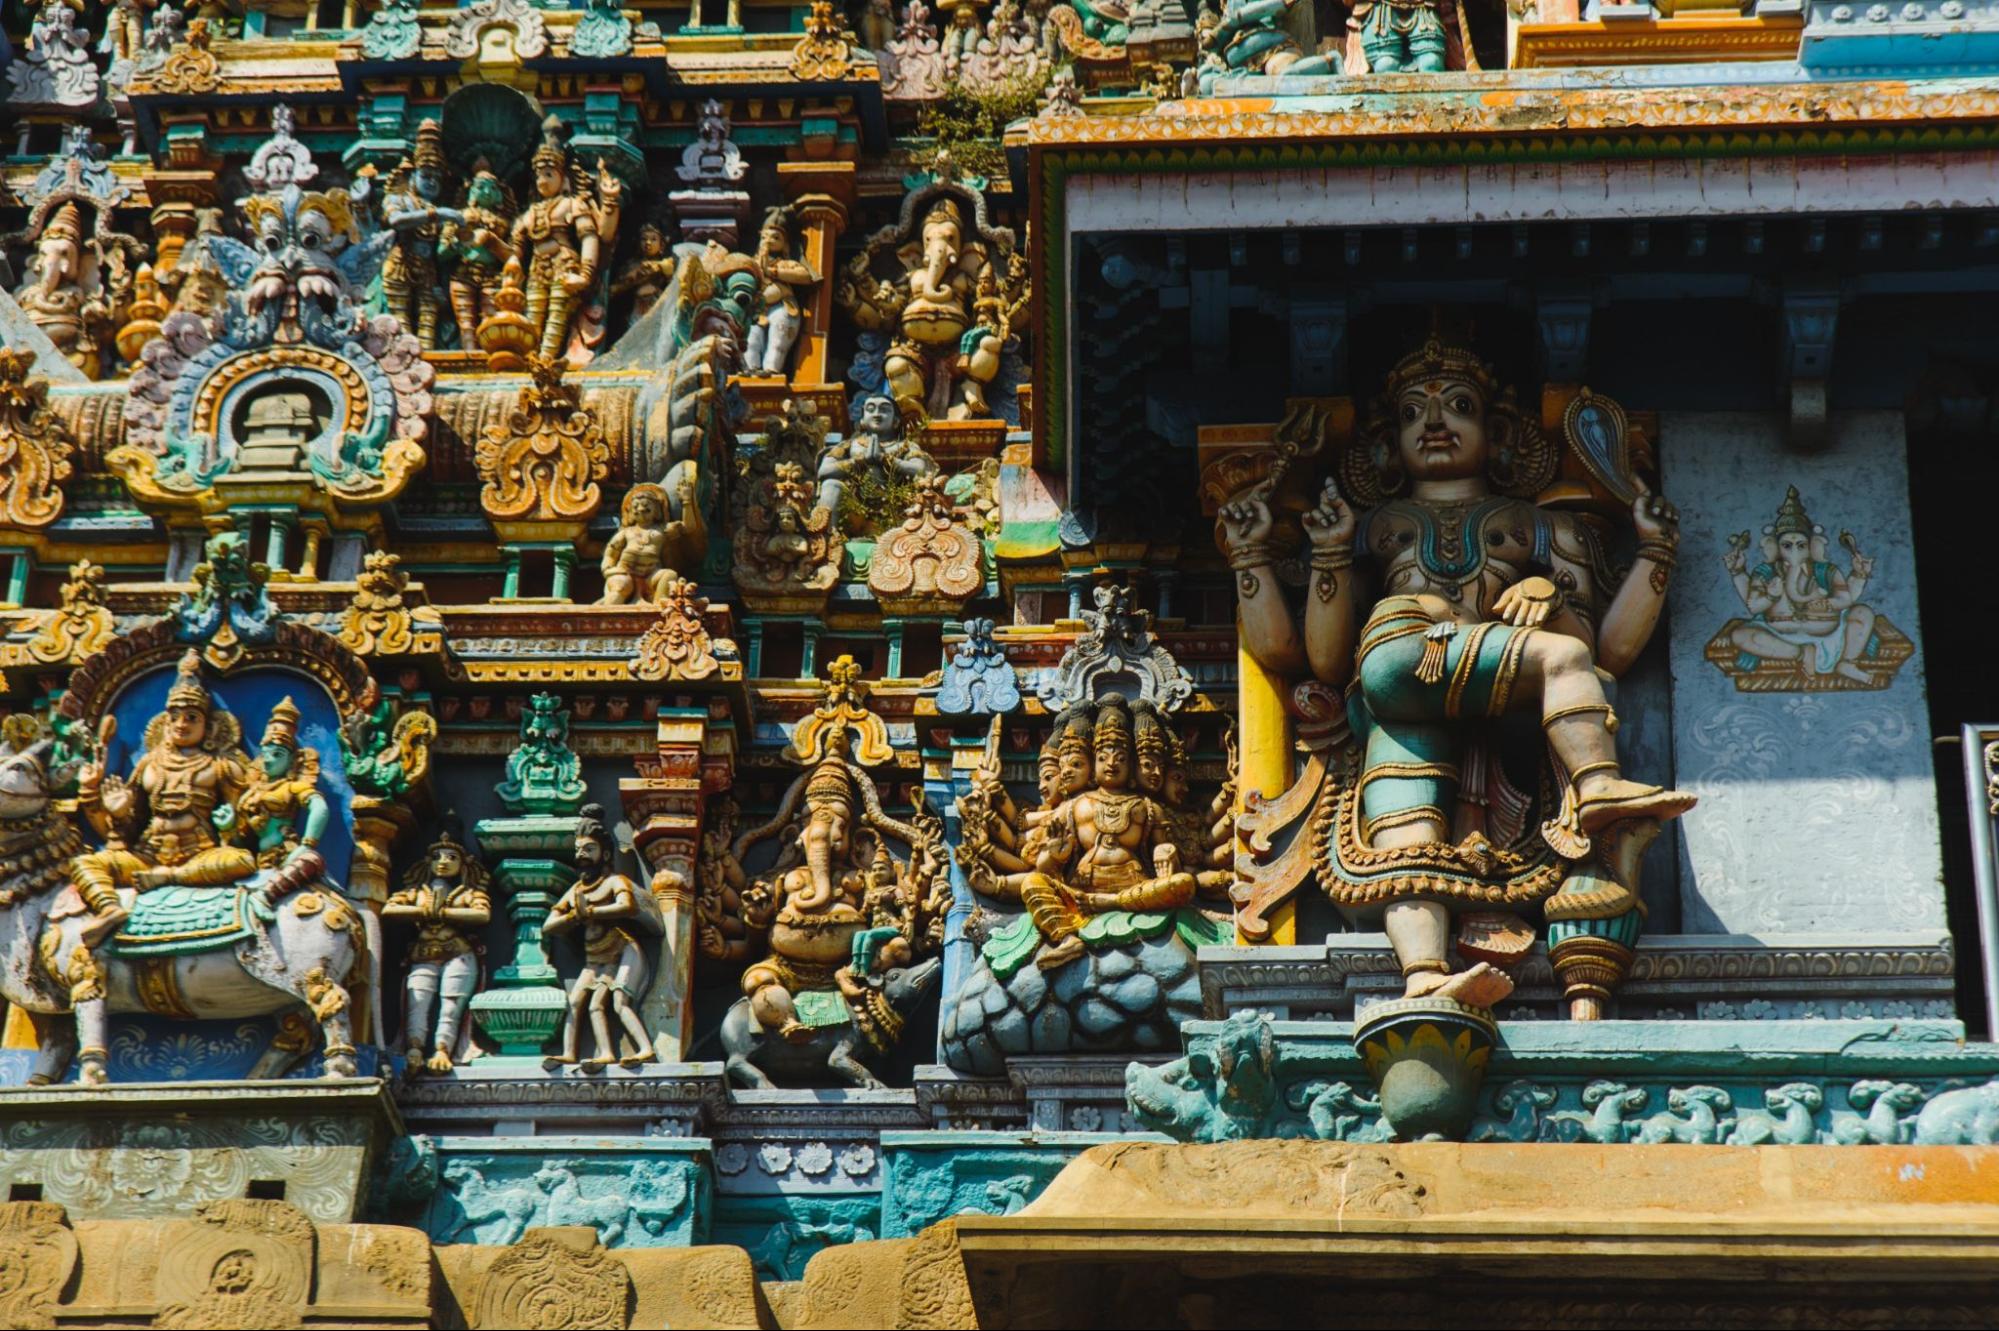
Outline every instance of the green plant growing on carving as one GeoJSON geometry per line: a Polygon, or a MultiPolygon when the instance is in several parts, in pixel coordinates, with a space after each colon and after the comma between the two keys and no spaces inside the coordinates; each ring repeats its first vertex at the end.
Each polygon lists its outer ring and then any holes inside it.
{"type": "Polygon", "coordinates": [[[918,133],[932,137],[937,153],[948,153],[957,176],[988,180],[1004,174],[1008,170],[1002,140],[1007,124],[1037,114],[1046,77],[1045,69],[1035,74],[1021,75],[989,88],[969,88],[958,82],[948,85],[942,97],[924,108],[919,119],[918,133]]]}

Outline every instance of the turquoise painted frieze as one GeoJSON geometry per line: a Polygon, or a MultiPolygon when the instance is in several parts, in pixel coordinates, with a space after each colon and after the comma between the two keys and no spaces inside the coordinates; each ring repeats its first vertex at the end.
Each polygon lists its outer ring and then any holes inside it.
{"type": "Polygon", "coordinates": [[[884,1132],[881,1145],[884,1160],[882,1238],[911,1238],[933,1223],[963,1214],[1012,1215],[1034,1201],[1069,1161],[1089,1147],[1119,1138],[1107,1133],[1017,1133],[970,1131],[884,1132]]]}
{"type": "MultiPolygon", "coordinates": [[[[1999,1046],[1965,1044],[1957,1022],[1773,1021],[1719,1028],[1700,1022],[1502,1023],[1467,1139],[1474,1141],[1794,1145],[1993,1144],[1999,1141],[1999,1046]]],[[[1394,1139],[1347,1023],[1277,1022],[1247,1011],[1220,1022],[1190,1023],[1184,1057],[1162,1065],[1132,1064],[1127,1073],[1127,1096],[1134,1121],[1178,1140],[1198,1143],[1270,1137],[1374,1142],[1394,1139]]]]}
{"type": "Polygon", "coordinates": [[[685,1246],[705,1241],[710,1210],[709,1142],[704,1139],[629,1139],[550,1136],[522,1139],[446,1137],[437,1140],[437,1188],[423,1206],[419,1223],[436,1243],[512,1244],[530,1228],[588,1225],[609,1248],[685,1246]]]}
{"type": "Polygon", "coordinates": [[[881,1203],[877,1195],[833,1196],[769,1195],[725,1197],[719,1200],[711,1237],[713,1242],[739,1245],[749,1252],[759,1280],[800,1280],[811,1257],[826,1248],[880,1237],[881,1203]]]}

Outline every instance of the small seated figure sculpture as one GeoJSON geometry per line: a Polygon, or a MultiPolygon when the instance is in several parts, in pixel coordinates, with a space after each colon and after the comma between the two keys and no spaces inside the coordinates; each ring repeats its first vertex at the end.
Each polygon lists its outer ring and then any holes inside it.
{"type": "Polygon", "coordinates": [[[400,889],[382,906],[382,918],[411,922],[418,934],[407,955],[408,973],[405,985],[405,1030],[410,1072],[450,1073],[463,1037],[463,1021],[481,978],[476,933],[491,923],[492,914],[485,869],[447,829],[405,876],[400,889]]]}
{"type": "Polygon", "coordinates": [[[1876,677],[1859,663],[1877,645],[1877,613],[1861,599],[1874,570],[1874,560],[1862,553],[1850,531],[1840,535],[1851,562],[1844,573],[1827,558],[1828,544],[1825,529],[1812,521],[1795,486],[1791,487],[1760,543],[1763,561],[1751,567],[1748,560],[1749,532],[1731,537],[1723,562],[1737,594],[1752,618],[1735,623],[1729,637],[1750,669],[1759,661],[1789,663],[1806,679],[1832,673],[1868,688],[1880,687],[1876,677]]]}
{"type": "Polygon", "coordinates": [[[913,480],[938,473],[938,465],[917,441],[903,439],[903,422],[896,404],[888,395],[876,393],[861,401],[853,433],[825,450],[817,469],[818,506],[838,516],[849,487],[869,480],[884,487],[894,479],[913,480]]]}
{"type": "Polygon", "coordinates": [[[542,927],[545,939],[581,930],[585,964],[571,985],[561,1054],[543,1059],[547,1070],[580,1064],[585,1071],[597,1072],[615,1062],[624,1067],[639,1067],[655,1058],[654,1046],[636,1006],[651,985],[651,965],[641,933],[657,937],[662,931],[657,904],[648,890],[614,869],[616,846],[601,805],[582,807],[573,852],[578,878],[556,903],[542,927]],[[587,1016],[594,1043],[592,1057],[579,1059],[582,1031],[587,1016]],[[625,1039],[632,1045],[630,1053],[619,1053],[625,1039]]]}
{"type": "Polygon", "coordinates": [[[642,483],[631,487],[621,504],[619,529],[606,545],[602,561],[605,589],[597,604],[612,605],[658,602],[662,589],[681,575],[667,564],[669,536],[666,520],[666,493],[658,484],[642,483]]]}
{"type": "Polygon", "coordinates": [[[318,848],[331,817],[330,805],[318,788],[320,761],[317,751],[298,742],[298,728],[302,713],[289,696],[275,706],[259,747],[256,773],[235,804],[217,812],[225,836],[233,832],[255,852],[258,869],[273,871],[260,889],[271,903],[322,878],[327,866],[318,848]]]}

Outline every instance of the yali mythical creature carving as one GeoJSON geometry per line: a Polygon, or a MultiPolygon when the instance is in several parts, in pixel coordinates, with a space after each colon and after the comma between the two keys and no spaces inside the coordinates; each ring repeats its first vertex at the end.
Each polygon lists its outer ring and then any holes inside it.
{"type": "MultiPolygon", "coordinates": [[[[1309,824],[1272,867],[1246,866],[1237,926],[1256,936],[1269,909],[1295,886],[1293,855],[1322,856],[1312,870],[1348,917],[1384,927],[1404,972],[1407,998],[1442,997],[1482,1010],[1511,992],[1512,981],[1484,959],[1453,975],[1449,958],[1453,916],[1464,916],[1460,951],[1505,962],[1506,950],[1479,945],[1484,930],[1520,931],[1519,914],[1540,907],[1560,932],[1583,934],[1582,949],[1627,963],[1641,913],[1636,893],[1636,856],[1660,824],[1693,806],[1692,796],[1626,779],[1615,747],[1617,720],[1602,681],[1630,667],[1661,615],[1678,534],[1676,510],[1631,477],[1613,478],[1629,503],[1637,560],[1616,583],[1600,526],[1590,516],[1536,506],[1533,497],[1555,477],[1560,453],[1499,392],[1491,370],[1471,352],[1433,337],[1393,368],[1372,420],[1302,520],[1310,571],[1302,629],[1289,607],[1276,567],[1286,535],[1271,497],[1287,466],[1324,444],[1324,419],[1305,408],[1283,423],[1273,473],[1220,507],[1217,537],[1236,572],[1244,644],[1266,671],[1293,684],[1317,739],[1297,788],[1244,816],[1245,833],[1261,840],[1309,824]],[[1537,723],[1510,752],[1508,718],[1521,714],[1537,723]],[[1346,726],[1339,723],[1330,690],[1347,690],[1346,726]],[[1371,507],[1359,516],[1344,495],[1371,507]]],[[[1564,937],[1551,947],[1562,974],[1564,937]]]]}
{"type": "Polygon", "coordinates": [[[565,357],[578,364],[587,361],[604,338],[604,270],[616,239],[622,203],[622,184],[603,166],[593,182],[572,165],[559,122],[553,119],[544,127],[544,141],[531,158],[535,197],[514,221],[511,239],[516,250],[525,257],[526,316],[539,332],[539,352],[546,357],[565,357]]]}
{"type": "Polygon", "coordinates": [[[894,1047],[907,1009],[934,978],[950,892],[941,820],[920,805],[907,821],[888,815],[867,766],[892,758],[884,722],[866,707],[858,666],[844,656],[829,668],[831,683],[813,715],[799,722],[786,756],[802,768],[772,820],[737,837],[719,871],[704,874],[697,902],[697,940],[705,957],[748,965],[742,976],[743,997],[723,1021],[728,1074],[739,1084],[758,1087],[828,1075],[862,1087],[880,1084],[865,1064],[894,1047]],[[773,840],[780,846],[776,861],[756,872],[742,867],[757,846],[773,840]],[[895,842],[907,848],[906,858],[892,852],[895,842]]]}
{"type": "Polygon", "coordinates": [[[573,855],[578,878],[555,903],[541,929],[547,939],[579,931],[585,963],[570,984],[562,1052],[543,1061],[548,1071],[580,1063],[584,1071],[598,1071],[614,1062],[626,1067],[638,1067],[654,1059],[654,1048],[638,1009],[653,979],[650,952],[664,927],[656,900],[647,888],[615,870],[616,843],[604,820],[604,808],[593,804],[581,808],[573,855]],[[583,1029],[587,1020],[594,1043],[591,1057],[580,1058],[583,1029]]]}
{"type": "Polygon", "coordinates": [[[1010,231],[986,224],[983,196],[956,183],[941,180],[905,198],[900,221],[875,233],[842,272],[834,297],[861,329],[863,360],[879,355],[880,384],[861,383],[864,389],[885,388],[905,416],[955,420],[1012,418],[1014,407],[994,394],[1010,376],[1001,374],[1009,358],[1018,358],[1014,340],[1024,329],[1029,280],[1010,231]]]}
{"type": "MultiPolygon", "coordinates": [[[[294,791],[275,803],[297,805],[296,838],[267,835],[280,816],[256,798],[276,783],[254,776],[233,717],[214,703],[190,652],[128,778],[108,773],[102,759],[115,728],[104,718],[95,751],[70,769],[50,771],[48,742],[19,738],[0,754],[0,840],[62,872],[10,878],[0,898],[0,991],[33,1018],[40,1051],[31,1079],[57,1081],[75,1057],[86,1085],[104,1082],[109,1012],[150,1012],[184,1019],[237,1018],[287,1012],[303,1005],[324,1033],[327,1076],[355,1075],[349,987],[365,982],[367,954],[362,920],[318,870],[313,797],[294,791]],[[51,798],[73,773],[83,814],[106,841],[101,849],[85,851],[51,798]],[[238,828],[263,852],[221,840],[216,828],[238,828]],[[229,958],[248,983],[233,982],[217,969],[217,952],[229,958]],[[236,812],[246,795],[254,809],[247,817],[236,812]]],[[[278,1076],[310,1047],[310,1028],[287,1019],[250,1077],[278,1076]]],[[[288,777],[298,756],[290,719],[280,713],[267,733],[266,766],[288,777]]]]}
{"type": "Polygon", "coordinates": [[[998,721],[970,793],[959,801],[965,830],[958,857],[974,890],[995,901],[1020,903],[1025,913],[994,933],[983,949],[989,963],[1009,977],[1030,955],[1043,970],[1059,968],[1084,955],[1091,943],[1130,941],[1132,927],[1160,933],[1174,926],[1172,912],[1195,909],[1202,900],[1218,906],[1231,880],[1226,808],[1234,793],[1227,786],[1206,814],[1190,806],[1186,748],[1164,715],[1152,706],[1112,694],[1062,713],[1039,756],[1040,804],[1021,810],[1000,780],[998,721]],[[1140,925],[1133,915],[1153,916],[1140,925]]]}
{"type": "Polygon", "coordinates": [[[400,887],[382,907],[382,919],[411,923],[417,934],[406,955],[405,1008],[406,1041],[410,1072],[449,1072],[467,1049],[466,1015],[480,978],[478,932],[492,922],[487,870],[448,829],[407,872],[400,887]]]}

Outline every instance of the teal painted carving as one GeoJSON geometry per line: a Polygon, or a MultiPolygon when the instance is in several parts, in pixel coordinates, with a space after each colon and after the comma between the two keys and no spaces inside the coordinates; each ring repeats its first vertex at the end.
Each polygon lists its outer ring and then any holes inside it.
{"type": "Polygon", "coordinates": [[[1343,66],[1339,54],[1307,55],[1288,29],[1289,12],[1297,0],[1225,0],[1220,20],[1206,44],[1206,52],[1196,78],[1202,97],[1213,95],[1216,81],[1226,76],[1252,74],[1301,76],[1339,74],[1343,66]]]}
{"type": "Polygon", "coordinates": [[[230,637],[251,644],[270,642],[275,635],[274,613],[265,589],[269,571],[266,565],[252,561],[247,539],[231,525],[210,535],[204,547],[204,559],[192,572],[193,591],[183,594],[173,612],[176,639],[186,642],[214,644],[219,647],[230,637]]]}
{"type": "Polygon", "coordinates": [[[154,478],[163,488],[192,494],[210,487],[215,478],[231,470],[232,460],[221,456],[209,436],[183,433],[170,427],[164,434],[162,452],[154,464],[154,478]]]}
{"type": "Polygon", "coordinates": [[[620,9],[617,0],[588,0],[586,12],[576,23],[570,38],[570,51],[573,56],[596,59],[616,57],[629,54],[633,43],[633,25],[620,9]]]}
{"type": "Polygon", "coordinates": [[[881,1225],[881,1204],[876,1194],[821,1197],[776,1195],[730,1196],[718,1199],[710,1242],[738,1244],[749,1252],[759,1280],[802,1280],[809,1258],[828,1247],[876,1239],[881,1225]]]}
{"type": "Polygon", "coordinates": [[[436,733],[436,723],[427,713],[412,711],[398,717],[393,702],[383,697],[372,707],[343,723],[339,735],[345,773],[356,794],[382,799],[396,799],[407,793],[428,766],[428,744],[436,733]]]}
{"type": "MultiPolygon", "coordinates": [[[[1478,1141],[1779,1145],[1992,1144],[1999,1141],[1999,1049],[1932,1040],[1956,1024],[1769,1022],[1760,1041],[1704,1035],[1704,1023],[1637,1023],[1619,1047],[1593,1050],[1544,1035],[1536,1026],[1511,1028],[1525,1048],[1509,1049],[1503,1041],[1491,1054],[1495,1085],[1481,1094],[1467,1138],[1478,1141]],[[1854,1074],[1890,1068],[1904,1069],[1907,1078],[1854,1074]],[[1594,1074],[1607,1063],[1625,1070],[1614,1078],[1594,1074]]],[[[1353,1141],[1395,1139],[1378,1101],[1365,1093],[1366,1075],[1345,1023],[1273,1023],[1258,1013],[1239,1013],[1222,1023],[1196,1022],[1186,1033],[1187,1057],[1156,1067],[1133,1063],[1127,1074],[1127,1099],[1136,1122],[1182,1141],[1293,1137],[1353,1141]]]]}
{"type": "Polygon", "coordinates": [[[440,1161],[436,1138],[426,1134],[402,1134],[392,1139],[388,1149],[378,1157],[370,1182],[367,1198],[367,1213],[376,1223],[400,1223],[429,1203],[440,1183],[440,1161]]]}
{"type": "Polygon", "coordinates": [[[884,1206],[881,1238],[911,1238],[930,1225],[959,1214],[978,1214],[1002,1216],[1015,1214],[1038,1196],[1075,1154],[1074,1150],[977,1148],[912,1151],[885,1150],[884,1206]]]}
{"type": "Polygon", "coordinates": [[[419,0],[382,0],[362,32],[362,50],[365,57],[372,60],[402,60],[414,55],[420,47],[422,36],[417,16],[419,0]]]}
{"type": "Polygon", "coordinates": [[[1021,705],[1022,697],[1014,670],[994,639],[995,622],[987,617],[965,620],[966,641],[946,665],[936,703],[939,713],[954,716],[996,716],[1012,712],[1021,705]]]}
{"type": "Polygon", "coordinates": [[[574,815],[586,794],[579,757],[570,749],[568,713],[557,694],[533,694],[522,717],[519,746],[507,757],[506,779],[494,787],[509,811],[517,814],[574,815]]]}
{"type": "Polygon", "coordinates": [[[461,1153],[447,1148],[438,1188],[424,1211],[422,1225],[437,1243],[512,1244],[529,1228],[552,1226],[590,1226],[607,1248],[681,1246],[700,1241],[697,1222],[705,1212],[707,1177],[703,1164],[691,1154],[663,1156],[637,1151],[564,1152],[560,1142],[532,1152],[461,1153]]]}
{"type": "Polygon", "coordinates": [[[1230,1016],[1216,1033],[1190,1040],[1187,1056],[1156,1068],[1135,1062],[1127,1069],[1127,1101],[1136,1121],[1149,1128],[1183,1141],[1208,1143],[1269,1136],[1303,1136],[1294,1118],[1282,1128],[1271,1120],[1278,1103],[1279,1054],[1274,1033],[1267,1016],[1247,1011],[1230,1016]]]}

